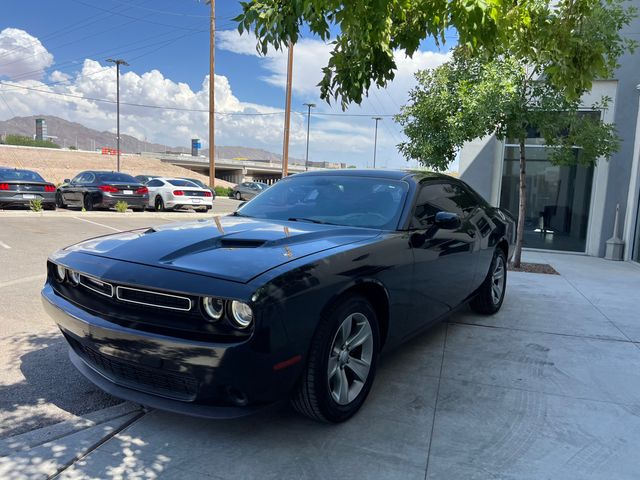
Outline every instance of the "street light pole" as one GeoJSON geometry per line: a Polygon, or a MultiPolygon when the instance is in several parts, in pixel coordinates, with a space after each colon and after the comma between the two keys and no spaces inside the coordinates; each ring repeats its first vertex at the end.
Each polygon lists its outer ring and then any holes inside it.
{"type": "Polygon", "coordinates": [[[317,106],[313,103],[304,103],[304,105],[308,107],[307,124],[306,150],[305,165],[305,170],[308,170],[309,149],[309,145],[310,123],[310,116],[311,108],[315,108],[317,106]]]}
{"type": "Polygon", "coordinates": [[[209,187],[215,188],[215,27],[215,0],[206,0],[206,3],[210,5],[210,51],[209,80],[209,187]]]}
{"type": "Polygon", "coordinates": [[[378,122],[383,119],[381,118],[383,117],[373,117],[371,118],[375,120],[375,124],[374,145],[373,166],[374,169],[376,166],[376,162],[377,144],[377,140],[378,122]]]}
{"type": "Polygon", "coordinates": [[[119,96],[120,90],[119,84],[120,74],[120,65],[129,66],[129,65],[125,60],[121,59],[111,59],[107,59],[107,63],[113,63],[116,65],[117,89],[117,153],[117,171],[120,172],[120,100],[119,96]]]}

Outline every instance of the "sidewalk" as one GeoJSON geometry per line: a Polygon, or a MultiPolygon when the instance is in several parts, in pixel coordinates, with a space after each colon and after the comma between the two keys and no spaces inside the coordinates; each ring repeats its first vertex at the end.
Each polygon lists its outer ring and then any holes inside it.
{"type": "Polygon", "coordinates": [[[373,390],[361,412],[349,422],[339,425],[320,425],[285,410],[239,420],[215,422],[152,411],[144,413],[134,410],[96,426],[94,441],[74,441],[73,435],[52,440],[46,446],[17,442],[18,450],[0,449],[0,479],[35,478],[34,472],[60,473],[60,478],[143,478],[286,479],[290,478],[443,479],[637,479],[640,468],[640,343],[640,315],[637,310],[640,269],[634,265],[575,255],[526,253],[526,261],[548,261],[560,272],[559,276],[510,272],[507,296],[502,310],[494,317],[481,317],[466,309],[452,316],[450,321],[421,336],[383,359],[373,390]]]}

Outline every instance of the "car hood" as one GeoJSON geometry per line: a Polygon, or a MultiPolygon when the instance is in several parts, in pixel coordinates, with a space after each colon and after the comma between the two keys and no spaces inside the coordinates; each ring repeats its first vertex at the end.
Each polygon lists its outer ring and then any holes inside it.
{"type": "Polygon", "coordinates": [[[372,238],[380,234],[379,230],[298,222],[272,221],[234,216],[227,216],[184,223],[176,223],[150,228],[141,229],[90,239],[66,248],[61,255],[77,252],[140,264],[182,270],[217,278],[246,283],[255,277],[271,269],[306,256],[351,243],[372,238]]]}

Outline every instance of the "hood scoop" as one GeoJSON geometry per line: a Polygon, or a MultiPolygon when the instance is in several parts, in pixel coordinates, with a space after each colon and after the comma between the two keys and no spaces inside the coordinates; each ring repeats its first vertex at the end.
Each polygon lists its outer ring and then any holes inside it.
{"type": "Polygon", "coordinates": [[[219,243],[221,248],[257,248],[263,246],[268,241],[260,239],[252,239],[230,238],[221,238],[219,243]]]}

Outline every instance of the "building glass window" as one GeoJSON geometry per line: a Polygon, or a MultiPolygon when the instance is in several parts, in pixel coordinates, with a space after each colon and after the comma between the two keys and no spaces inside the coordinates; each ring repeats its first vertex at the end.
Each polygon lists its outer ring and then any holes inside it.
{"type": "MultiPolygon", "coordinates": [[[[526,182],[526,203],[524,241],[524,247],[543,249],[582,252],[586,251],[586,238],[594,167],[553,165],[548,159],[548,149],[540,146],[527,146],[526,151],[527,163],[526,182]]],[[[504,166],[503,170],[500,206],[507,209],[517,217],[519,198],[519,147],[507,144],[504,151],[504,166]]]]}

